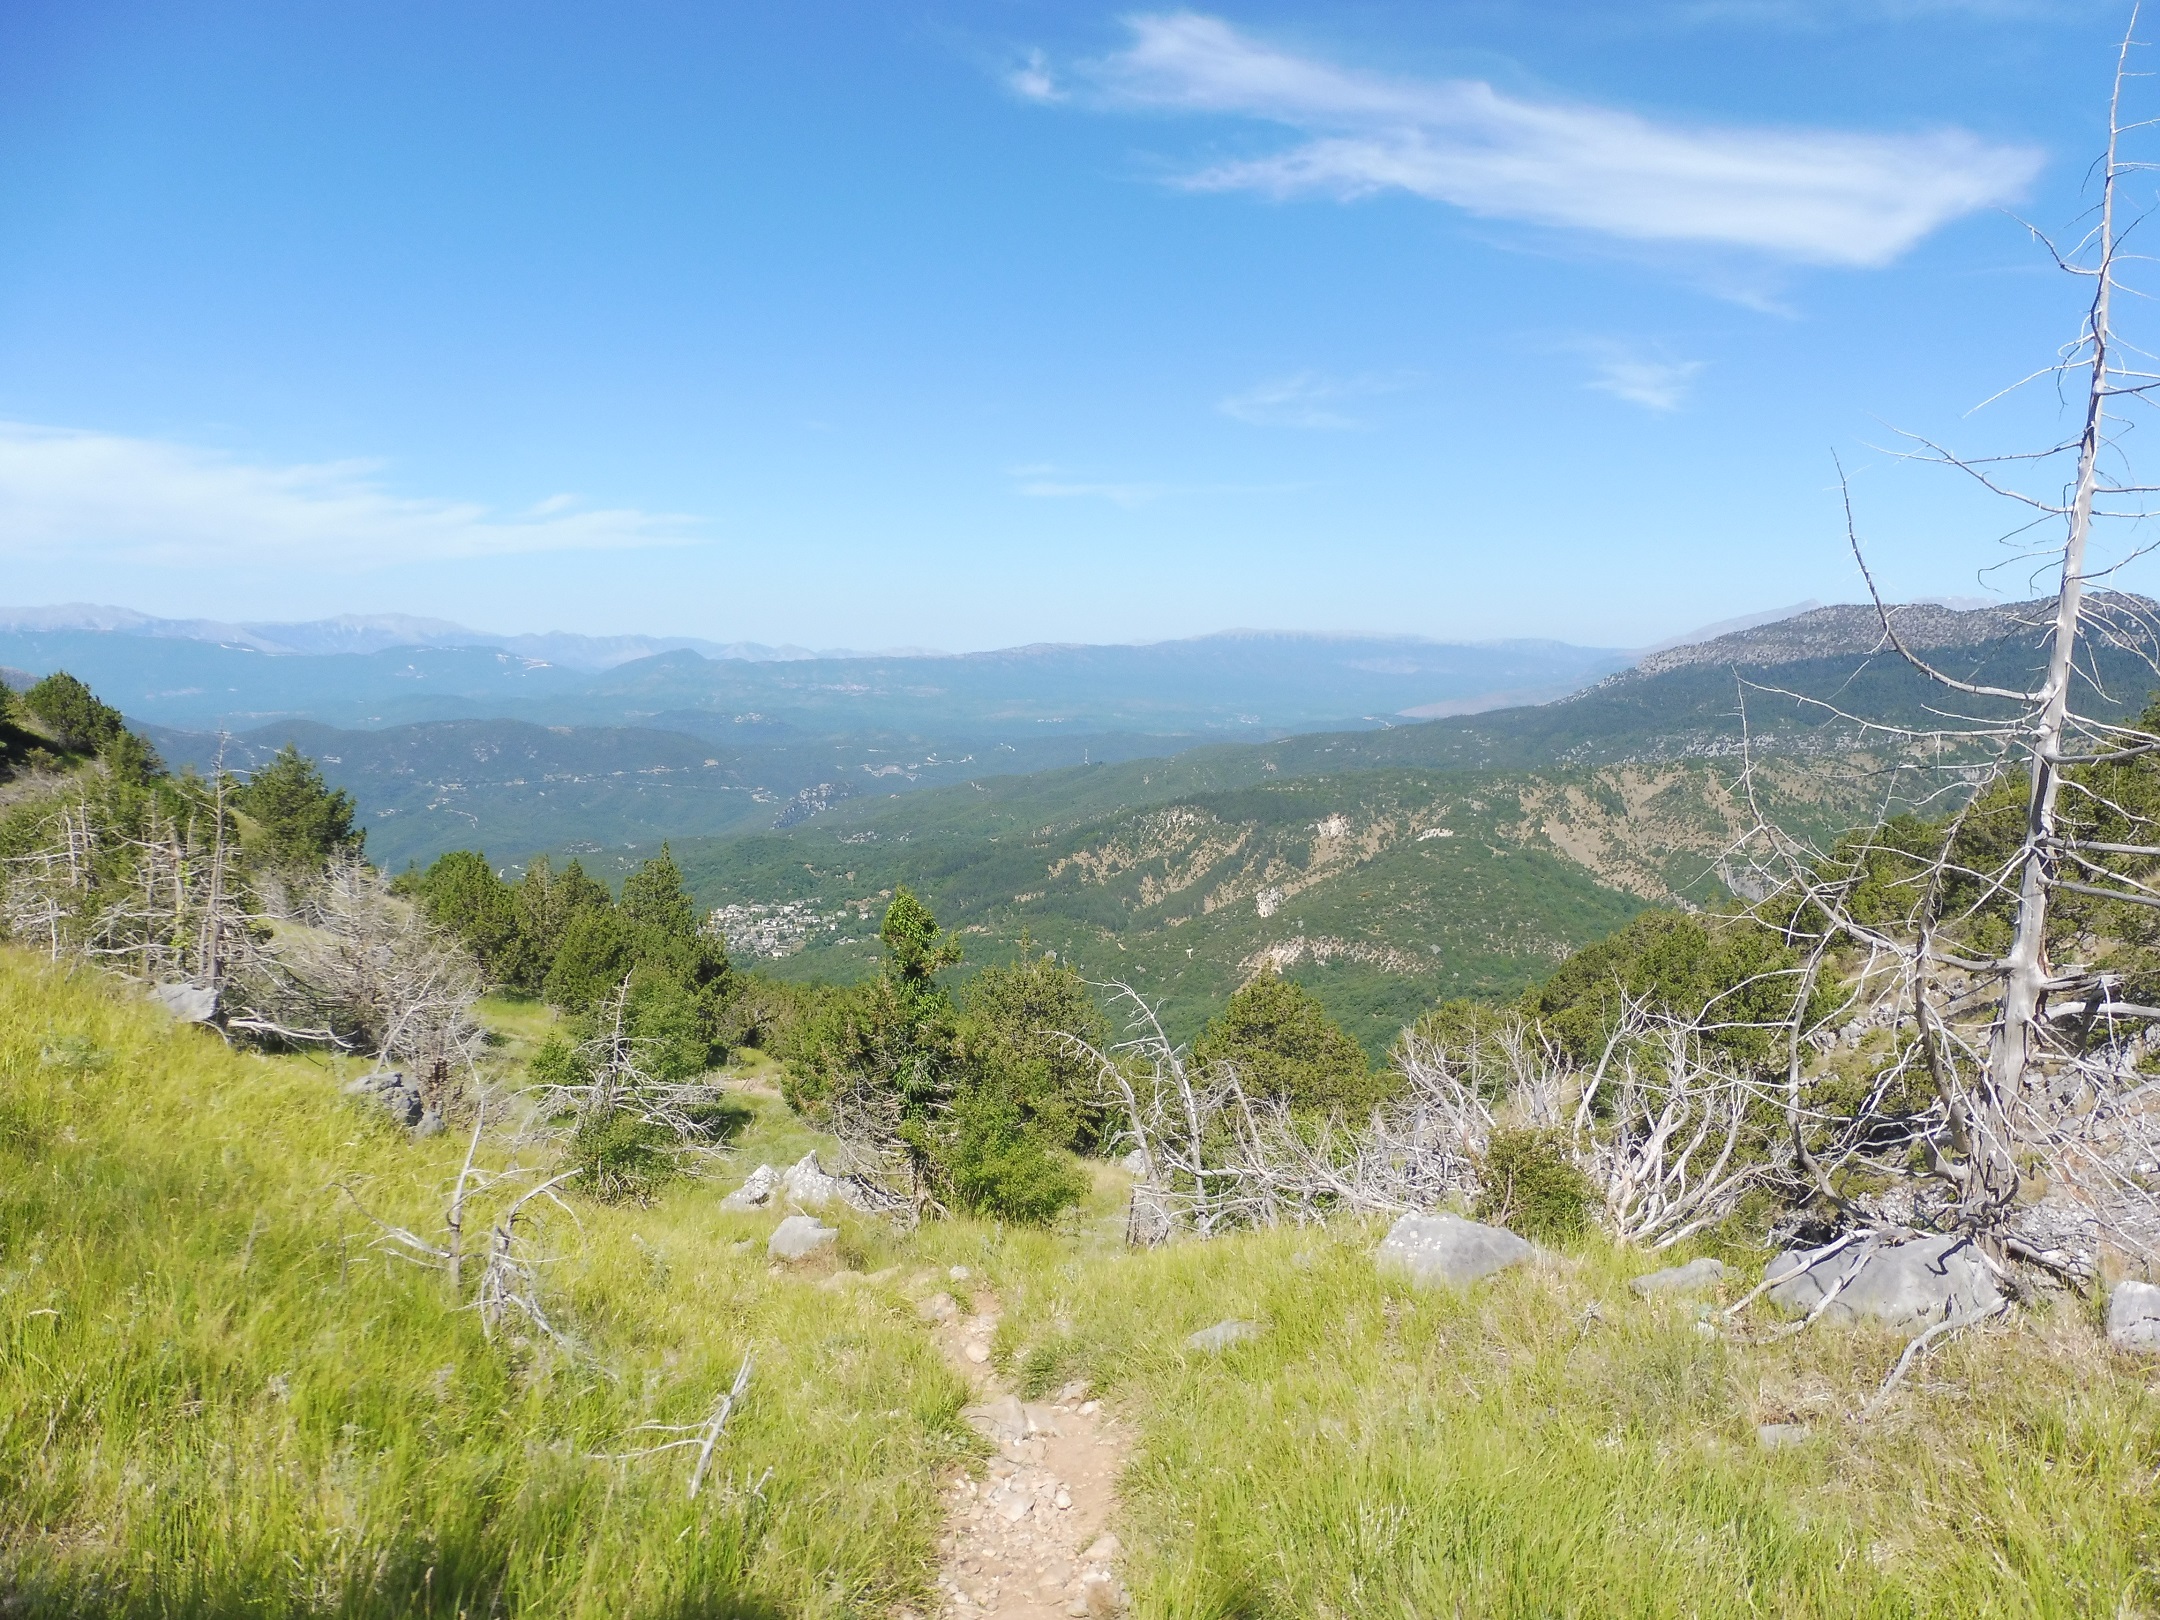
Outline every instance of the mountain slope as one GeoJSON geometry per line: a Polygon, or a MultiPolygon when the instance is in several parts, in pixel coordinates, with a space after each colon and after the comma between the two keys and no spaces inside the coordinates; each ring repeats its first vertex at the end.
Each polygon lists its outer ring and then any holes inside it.
{"type": "MultiPolygon", "coordinates": [[[[1403,1019],[1443,994],[1508,994],[1645,904],[1703,903],[1725,894],[1719,858],[1750,819],[1737,787],[1744,725],[1754,741],[1756,799],[1787,829],[1823,840],[1875,810],[1889,742],[1863,733],[1849,714],[1934,726],[1943,694],[1899,658],[1879,654],[1880,622],[1827,609],[1802,639],[1778,624],[1740,633],[1558,703],[1385,730],[1291,736],[1258,746],[1200,748],[1172,758],[975,782],[895,800],[864,797],[834,806],[812,826],[676,848],[696,891],[747,949],[771,955],[780,973],[850,977],[875,960],[870,928],[880,896],[904,881],[924,894],[947,923],[995,957],[1025,933],[1096,975],[1125,977],[1164,997],[1171,1026],[1185,1035],[1239,982],[1269,960],[1307,982],[1371,1048],[1383,1045],[1403,1019]]],[[[2011,685],[2028,679],[2038,656],[2022,621],[1936,609],[1930,657],[1960,675],[2011,685]]],[[[2099,648],[2089,706],[2117,716],[2137,709],[2154,677],[2132,648],[2099,648]]]]}

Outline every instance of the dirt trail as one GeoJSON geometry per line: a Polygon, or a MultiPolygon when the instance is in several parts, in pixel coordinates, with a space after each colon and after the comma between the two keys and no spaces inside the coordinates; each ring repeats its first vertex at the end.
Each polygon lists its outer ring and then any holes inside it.
{"type": "Polygon", "coordinates": [[[952,1488],[938,1576],[937,1614],[945,1620],[1051,1620],[1055,1617],[1113,1616],[1123,1612],[1125,1595],[1117,1574],[1120,1547],[1107,1529],[1115,1499],[1115,1482],[1130,1445],[1129,1435],[1080,1385],[1069,1385],[1048,1403],[1024,1403],[993,1371],[989,1346],[1000,1308],[992,1295],[974,1293],[975,1316],[963,1313],[950,1295],[940,1294],[924,1305],[941,1351],[972,1385],[977,1399],[967,1410],[968,1421],[999,1447],[984,1479],[959,1479],[952,1488]]]}

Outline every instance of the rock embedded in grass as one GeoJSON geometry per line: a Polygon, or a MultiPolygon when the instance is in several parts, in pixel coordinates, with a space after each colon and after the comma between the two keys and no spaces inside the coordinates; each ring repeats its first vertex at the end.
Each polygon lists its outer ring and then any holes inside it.
{"type": "Polygon", "coordinates": [[[2108,1342],[2119,1350],[2146,1355],[2160,1355],[2160,1286],[2138,1280],[2124,1280],[2114,1285],[2109,1296],[2106,1324],[2108,1342]]]}
{"type": "Polygon", "coordinates": [[[720,1206],[723,1210],[734,1211],[754,1210],[766,1207],[771,1201],[781,1182],[781,1173],[771,1164],[760,1164],[739,1188],[722,1199],[720,1206]]]}
{"type": "Polygon", "coordinates": [[[804,1215],[790,1215],[776,1227],[768,1243],[768,1254],[772,1259],[789,1261],[800,1260],[832,1244],[839,1235],[837,1229],[826,1227],[813,1217],[804,1215]]]}
{"type": "Polygon", "coordinates": [[[1757,1426],[1757,1440],[1764,1450],[1778,1450],[1804,1443],[1809,1438],[1810,1430],[1805,1423],[1768,1423],[1757,1426]]]}
{"type": "Polygon", "coordinates": [[[1865,1318],[1908,1330],[2001,1305],[2003,1299],[1987,1264],[1967,1238],[1938,1235],[1864,1253],[1854,1244],[1802,1267],[1811,1251],[1790,1249],[1772,1259],[1765,1275],[1781,1278],[1766,1294],[1773,1305],[1799,1313],[1811,1312],[1849,1272],[1855,1272],[1822,1314],[1828,1322],[1851,1323],[1865,1318]]]}
{"type": "Polygon", "coordinates": [[[1405,1275],[1414,1285],[1462,1287],[1531,1258],[1535,1247],[1512,1232],[1449,1214],[1413,1215],[1401,1216],[1380,1244],[1374,1262],[1381,1271],[1405,1275]]]}
{"type": "Polygon", "coordinates": [[[1188,1349],[1210,1354],[1217,1354],[1233,1345],[1255,1339],[1265,1330],[1260,1323],[1248,1320],[1228,1319],[1193,1333],[1184,1340],[1188,1349]]]}
{"type": "Polygon", "coordinates": [[[1686,1294],[1715,1288],[1726,1278],[1727,1269],[1720,1260],[1705,1257],[1678,1267],[1669,1268],[1633,1278],[1628,1286],[1638,1295],[1646,1298],[1660,1294],[1686,1294]]]}

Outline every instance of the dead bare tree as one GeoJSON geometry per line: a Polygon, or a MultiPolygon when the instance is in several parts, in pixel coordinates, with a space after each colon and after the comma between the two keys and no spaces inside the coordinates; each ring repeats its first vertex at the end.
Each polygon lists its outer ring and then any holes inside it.
{"type": "Polygon", "coordinates": [[[653,1043],[633,1034],[630,1013],[630,981],[626,976],[598,1011],[595,1032],[578,1046],[566,1070],[541,1080],[530,1092],[537,1119],[562,1122],[571,1134],[623,1117],[658,1134],[678,1168],[688,1168],[701,1158],[719,1151],[707,1141],[708,1111],[722,1099],[722,1089],[705,1081],[669,1081],[650,1072],[647,1055],[653,1043]]]}
{"type": "Polygon", "coordinates": [[[1656,1251],[1673,1245],[1730,1215],[1747,1189],[1780,1168],[1759,1127],[1762,1105],[1774,1096],[1740,1061],[1705,1039],[1703,1020],[1660,1014],[1638,999],[1628,999],[1594,1070],[1582,1083],[1571,1123],[1573,1158],[1602,1194],[1604,1227],[1615,1237],[1656,1251]]]}
{"type": "Polygon", "coordinates": [[[2095,212],[2083,238],[2066,248],[2033,231],[2060,270],[2089,285],[2079,335],[2050,363],[2004,393],[2049,380],[2076,421],[2073,432],[2035,451],[1971,457],[1913,435],[1901,457],[1956,472],[2019,513],[2008,538],[2049,591],[2025,609],[2040,667],[2026,686],[1963,678],[1920,655],[1875,587],[1846,485],[1847,538],[1876,608],[1882,650],[1912,667],[1938,694],[1935,722],[1908,726],[1844,715],[1893,751],[1894,797],[1907,806],[1962,804],[1920,848],[1882,828],[1825,853],[1756,816],[1748,881],[1809,956],[1809,989],[1819,974],[1846,976],[1856,1019],[1888,1033],[1891,1052],[1861,1103],[1835,1118],[1807,1102],[1830,1053],[1807,1038],[1794,1011],[1785,1102],[1790,1152],[1810,1190],[1844,1227],[1892,1240],[1919,1227],[1970,1233],[1988,1251],[2076,1273],[2075,1244],[2032,1236],[2033,1177],[2099,1190],[2085,1212],[2152,1254],[2160,1222],[2121,1153],[2160,1155],[2160,1127],[2142,1125],[2151,1097],[2132,1060],[2160,1010],[2124,996],[2121,977],[2082,961],[2057,963],[2065,896],[2124,909],[2160,906],[2160,828],[2151,814],[2111,793],[2104,773],[2160,751],[2160,735],[2079,709],[2079,689],[2108,699],[2096,654],[2122,655],[2160,679],[2160,609],[2113,587],[2115,576],[2145,549],[2134,538],[2106,557],[2108,530],[2144,520],[2155,490],[2127,474],[2123,437],[2160,384],[2160,370],[2119,336],[2115,320],[2129,265],[2130,182],[2151,167],[2128,156],[2126,140],[2148,125],[2125,119],[2136,16],[2118,54],[2095,212]],[[1858,904],[1859,879],[1893,869],[1902,909],[1858,904]],[[2015,784],[2015,827],[1978,836],[1973,807],[2005,804],[2015,784]],[[1850,1167],[1894,1192],[1852,1191],[1850,1167]]]}

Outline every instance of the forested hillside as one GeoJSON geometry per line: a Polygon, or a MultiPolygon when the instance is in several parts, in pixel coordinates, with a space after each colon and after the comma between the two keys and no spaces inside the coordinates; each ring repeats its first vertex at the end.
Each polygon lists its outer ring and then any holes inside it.
{"type": "MultiPolygon", "coordinates": [[[[1565,701],[1383,730],[1294,736],[1255,746],[1202,748],[1171,758],[980,781],[896,799],[859,797],[784,831],[676,844],[690,886],[742,946],[788,977],[856,976],[870,959],[860,919],[902,882],[922,891],[986,958],[1010,952],[1023,933],[1101,977],[1131,977],[1163,997],[1171,1028],[1189,1035],[1210,1006],[1268,961],[1296,974],[1376,1053],[1415,1010],[1440,995],[1509,995],[1646,904],[1706,904],[1728,894],[1719,857],[1751,820],[1738,784],[1743,734],[1753,739],[1756,805],[1791,831],[1825,840],[1877,809],[1885,748],[1850,717],[1932,725],[1926,680],[1897,655],[1876,652],[1860,610],[1833,609],[1671,653],[1565,701]]],[[[2010,610],[1927,610],[1920,640],[1939,664],[1977,682],[2014,682],[2029,674],[2035,654],[2010,610]]],[[[2096,645],[2094,708],[2125,715],[2141,704],[2153,678],[2132,645],[2096,645]]],[[[643,857],[643,849],[593,857],[600,871],[643,857]]]]}

